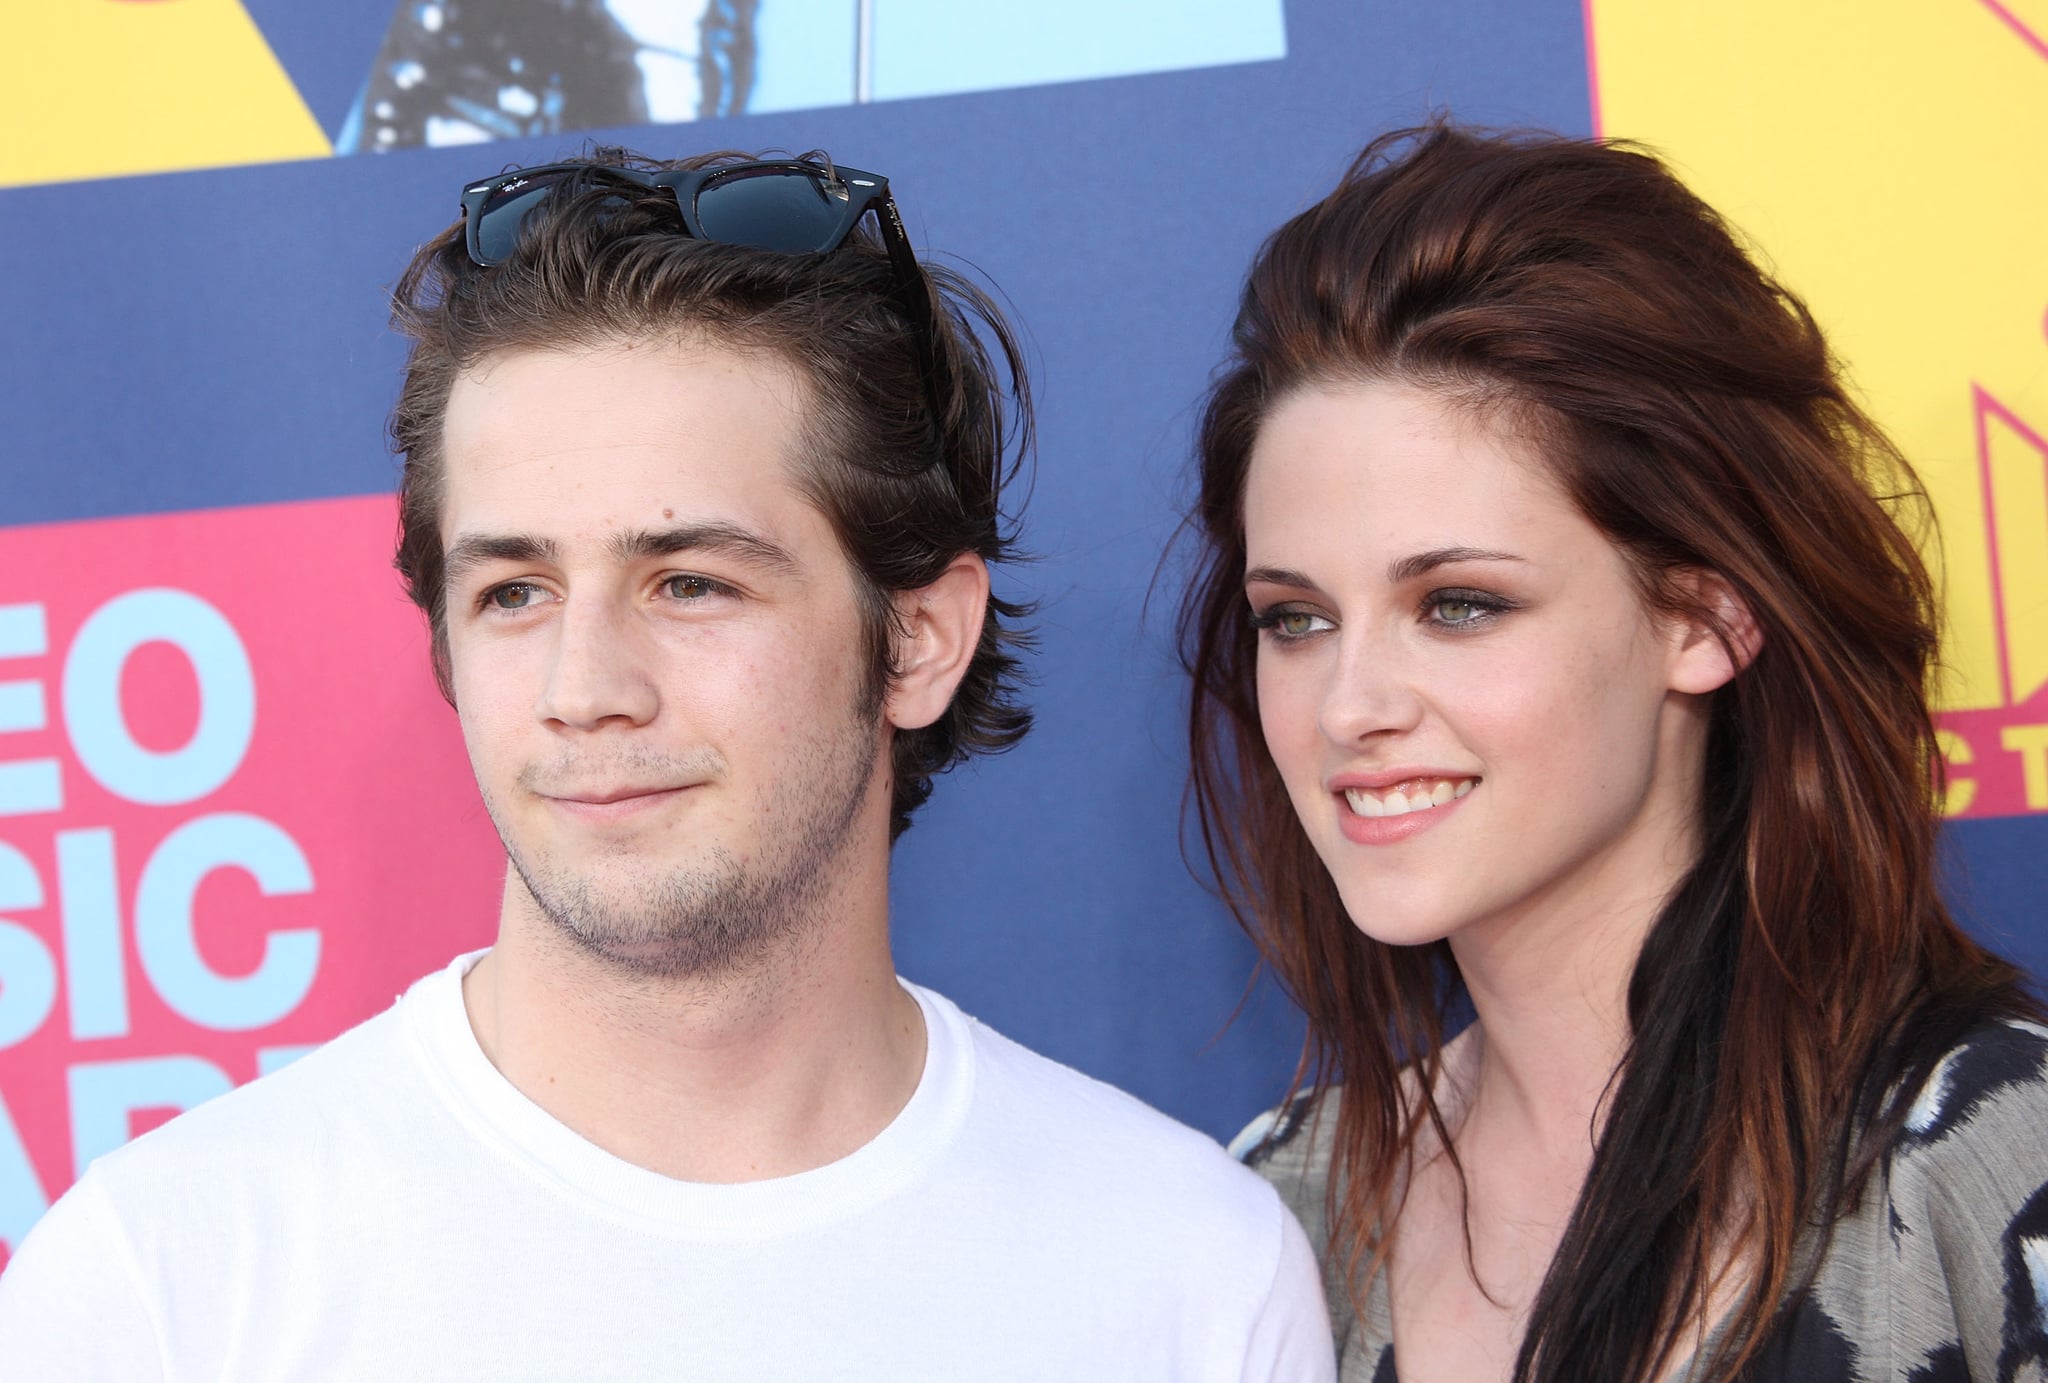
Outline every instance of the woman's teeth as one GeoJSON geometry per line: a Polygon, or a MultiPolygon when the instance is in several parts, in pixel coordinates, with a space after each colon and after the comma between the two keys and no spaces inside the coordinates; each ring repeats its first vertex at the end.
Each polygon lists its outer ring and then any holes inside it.
{"type": "Polygon", "coordinates": [[[1346,789],[1343,794],[1352,812],[1363,817],[1397,816],[1441,806],[1468,794],[1476,784],[1477,778],[1418,780],[1380,791],[1358,788],[1346,789]]]}

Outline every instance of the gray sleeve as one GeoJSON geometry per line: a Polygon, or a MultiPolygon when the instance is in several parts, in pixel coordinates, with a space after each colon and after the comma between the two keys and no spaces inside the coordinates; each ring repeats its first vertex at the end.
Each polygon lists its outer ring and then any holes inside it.
{"type": "Polygon", "coordinates": [[[1950,1055],[1922,1092],[1894,1154],[1887,1207],[1895,1252],[1887,1289],[1891,1378],[1967,1378],[1975,1383],[2048,1383],[2048,1036],[2015,1027],[2010,1038],[1974,1042],[1950,1055]]]}

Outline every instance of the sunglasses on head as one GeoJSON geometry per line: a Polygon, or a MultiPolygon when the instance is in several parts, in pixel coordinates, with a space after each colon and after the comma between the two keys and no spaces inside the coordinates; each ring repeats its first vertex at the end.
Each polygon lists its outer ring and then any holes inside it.
{"type": "Polygon", "coordinates": [[[691,170],[654,172],[582,162],[560,163],[510,171],[465,186],[462,197],[467,252],[474,263],[488,268],[510,257],[526,219],[555,191],[615,183],[667,190],[673,196],[685,230],[694,239],[792,254],[823,253],[844,246],[863,216],[873,210],[893,272],[893,300],[914,328],[919,364],[937,420],[938,410],[933,317],[926,280],[914,256],[885,177],[832,163],[802,160],[741,162],[691,170]]]}

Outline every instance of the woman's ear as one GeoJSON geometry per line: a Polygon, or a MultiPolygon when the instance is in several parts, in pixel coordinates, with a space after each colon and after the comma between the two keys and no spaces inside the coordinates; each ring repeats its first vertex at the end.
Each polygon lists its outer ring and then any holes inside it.
{"type": "Polygon", "coordinates": [[[1671,690],[1704,695],[1726,684],[1751,663],[1762,645],[1762,633],[1750,608],[1733,586],[1719,573],[1699,568],[1678,578],[1688,586],[1691,606],[1702,614],[1675,622],[1669,685],[1671,690]]]}
{"type": "Polygon", "coordinates": [[[987,566],[977,554],[964,553],[954,558],[933,582],[916,590],[895,593],[894,676],[883,706],[890,724],[898,729],[916,729],[930,725],[944,713],[978,646],[990,589],[987,566]]]}

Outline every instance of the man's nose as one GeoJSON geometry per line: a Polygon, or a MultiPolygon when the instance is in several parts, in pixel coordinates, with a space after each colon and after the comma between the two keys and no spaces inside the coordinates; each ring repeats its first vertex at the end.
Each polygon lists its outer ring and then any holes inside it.
{"type": "Polygon", "coordinates": [[[592,729],[612,720],[642,725],[652,719],[659,706],[659,688],[648,663],[645,635],[628,616],[606,601],[592,598],[580,601],[571,595],[558,618],[552,664],[536,711],[543,719],[574,729],[592,729]]]}

